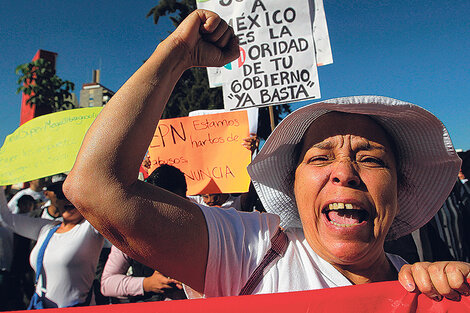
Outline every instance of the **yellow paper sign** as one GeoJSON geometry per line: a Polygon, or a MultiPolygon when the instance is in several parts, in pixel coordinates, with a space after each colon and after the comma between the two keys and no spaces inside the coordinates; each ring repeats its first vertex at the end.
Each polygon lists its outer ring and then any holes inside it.
{"type": "Polygon", "coordinates": [[[188,187],[188,195],[215,193],[239,193],[248,191],[250,179],[246,169],[251,160],[251,152],[242,146],[243,139],[249,135],[248,119],[245,111],[230,112],[198,116],[177,118],[161,120],[159,123],[149,149],[152,171],[162,164],[168,164],[177,167],[185,174],[188,187]]]}
{"type": "Polygon", "coordinates": [[[21,126],[6,138],[4,144],[0,150],[0,185],[5,185],[23,182],[69,171],[71,170],[86,132],[101,110],[101,106],[94,108],[85,108],[62,111],[34,118],[21,126]]]}

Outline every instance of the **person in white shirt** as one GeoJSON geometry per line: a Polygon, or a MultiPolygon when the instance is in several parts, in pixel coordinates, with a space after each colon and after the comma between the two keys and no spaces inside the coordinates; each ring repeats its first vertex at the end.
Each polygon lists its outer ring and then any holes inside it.
{"type": "Polygon", "coordinates": [[[35,291],[42,301],[45,308],[57,308],[93,304],[91,289],[101,249],[103,245],[104,238],[80,213],[65,197],[62,193],[57,195],[57,204],[64,221],[55,221],[32,217],[22,214],[12,214],[7,207],[5,196],[1,192],[0,197],[0,211],[2,221],[16,233],[37,242],[30,255],[30,263],[33,270],[37,271],[37,263],[38,253],[49,232],[57,226],[57,230],[53,234],[46,247],[43,261],[43,265],[35,291]]]}
{"type": "Polygon", "coordinates": [[[19,210],[17,205],[18,199],[24,195],[29,195],[33,197],[36,201],[44,203],[44,202],[48,201],[43,192],[43,189],[45,182],[44,178],[40,179],[36,179],[29,182],[30,186],[17,192],[8,203],[10,210],[13,214],[18,214],[19,210]]]}

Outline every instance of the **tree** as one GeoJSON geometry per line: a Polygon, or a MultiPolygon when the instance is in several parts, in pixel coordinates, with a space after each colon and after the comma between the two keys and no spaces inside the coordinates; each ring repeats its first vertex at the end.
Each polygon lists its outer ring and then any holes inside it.
{"type": "Polygon", "coordinates": [[[23,93],[30,96],[26,103],[29,105],[35,105],[36,109],[48,113],[70,109],[74,107],[74,103],[70,101],[72,95],[71,93],[74,89],[74,83],[63,80],[57,76],[51,62],[41,59],[39,59],[34,61],[20,65],[16,69],[16,74],[20,76],[17,81],[19,85],[16,93],[23,93]]]}
{"type": "Polygon", "coordinates": [[[159,3],[148,12],[146,17],[153,16],[154,24],[158,24],[159,17],[165,16],[169,14],[173,14],[178,11],[177,15],[169,17],[175,27],[177,27],[190,13],[196,9],[196,4],[194,0],[160,0],[159,3]]]}
{"type": "MultiPolygon", "coordinates": [[[[176,85],[163,114],[163,118],[167,118],[187,116],[190,111],[201,109],[223,109],[223,98],[221,88],[209,88],[207,73],[205,68],[191,68],[184,73],[176,85]]],[[[160,0],[156,6],[149,10],[146,17],[153,16],[154,23],[157,24],[160,17],[168,15],[175,28],[196,8],[196,4],[195,0],[160,0]]],[[[271,132],[269,112],[267,108],[260,108],[259,112],[258,129],[258,137],[266,139],[271,132]]],[[[273,106],[274,116],[274,121],[276,125],[281,121],[283,114],[291,112],[289,104],[281,104],[283,105],[273,106]]]]}

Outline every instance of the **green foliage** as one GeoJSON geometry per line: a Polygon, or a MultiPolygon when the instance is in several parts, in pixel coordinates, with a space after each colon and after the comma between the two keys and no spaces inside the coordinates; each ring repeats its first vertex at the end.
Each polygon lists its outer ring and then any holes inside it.
{"type": "Polygon", "coordinates": [[[38,59],[38,60],[20,65],[16,68],[16,74],[20,76],[17,81],[18,85],[17,94],[22,92],[31,96],[27,101],[27,104],[36,106],[36,108],[52,112],[71,109],[75,106],[69,99],[71,98],[71,93],[74,89],[74,84],[69,81],[64,81],[57,76],[51,63],[43,59],[38,59]]]}
{"type": "Polygon", "coordinates": [[[209,85],[206,70],[205,68],[191,68],[183,73],[183,75],[177,83],[173,92],[163,113],[163,118],[169,118],[187,116],[191,111],[207,109],[223,109],[223,98],[221,88],[209,88],[209,85]]]}
{"type": "Polygon", "coordinates": [[[178,11],[177,15],[169,17],[175,27],[177,27],[192,11],[196,9],[196,4],[195,0],[179,0],[181,1],[173,0],[159,0],[158,4],[149,11],[146,16],[147,18],[153,15],[154,24],[158,24],[159,18],[166,15],[173,14],[178,11]]]}
{"type": "MultiPolygon", "coordinates": [[[[187,116],[190,111],[206,109],[223,109],[223,98],[221,88],[209,88],[209,84],[206,69],[202,68],[192,68],[184,72],[182,76],[176,85],[170,98],[163,114],[163,118],[170,118],[187,116]]],[[[154,23],[157,24],[160,17],[172,14],[170,18],[176,28],[196,7],[195,0],[160,0],[157,5],[148,12],[147,17],[153,16],[154,23]]]]}
{"type": "MultiPolygon", "coordinates": [[[[176,85],[170,98],[163,114],[163,118],[169,118],[187,116],[190,111],[204,109],[223,109],[223,98],[221,88],[209,88],[207,73],[206,68],[191,68],[184,73],[176,85]]],[[[196,9],[196,4],[195,0],[159,0],[157,5],[148,11],[146,18],[153,16],[154,23],[157,24],[160,17],[168,16],[176,28],[192,11],[196,9]]],[[[258,131],[258,136],[263,139],[267,138],[271,132],[270,120],[268,108],[267,107],[259,109],[258,131]]],[[[284,105],[273,106],[274,114],[274,121],[276,125],[281,121],[283,114],[291,112],[289,104],[282,104],[284,105]]]]}

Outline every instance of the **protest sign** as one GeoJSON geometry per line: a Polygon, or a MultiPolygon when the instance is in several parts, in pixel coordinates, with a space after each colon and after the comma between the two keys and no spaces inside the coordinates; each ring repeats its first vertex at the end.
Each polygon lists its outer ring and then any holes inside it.
{"type": "Polygon", "coordinates": [[[230,0],[212,1],[198,1],[198,7],[215,11],[229,23],[233,28],[240,41],[240,58],[216,70],[223,84],[224,104],[226,109],[237,109],[255,106],[263,106],[291,102],[297,100],[318,98],[320,95],[310,14],[308,0],[292,0],[287,2],[278,0],[252,0],[234,1],[230,0]]]}
{"type": "MultiPolygon", "coordinates": [[[[312,1],[308,1],[313,34],[313,36],[317,66],[327,65],[333,63],[333,59],[328,31],[325,13],[323,4],[323,0],[316,0],[312,1]]],[[[211,88],[219,87],[223,85],[222,76],[222,68],[214,67],[208,67],[207,69],[210,89],[211,88]]],[[[203,0],[197,0],[198,7],[202,6],[198,4],[206,1],[203,0]]]]}
{"type": "Polygon", "coordinates": [[[445,298],[439,302],[435,301],[420,293],[409,293],[396,281],[385,282],[307,291],[243,296],[221,297],[191,300],[147,302],[143,303],[108,305],[55,309],[49,309],[48,313],[121,313],[128,312],[151,313],[169,312],[176,313],[197,312],[206,313],[218,312],[231,313],[247,312],[294,313],[329,313],[333,312],[350,313],[426,313],[430,312],[437,313],[461,313],[470,311],[470,297],[464,295],[460,301],[453,301],[445,298]]]}
{"type": "Polygon", "coordinates": [[[250,180],[246,168],[251,160],[251,152],[242,146],[243,139],[249,135],[247,113],[242,111],[161,120],[158,125],[154,136],[149,148],[149,152],[152,171],[162,164],[168,164],[177,167],[185,174],[188,187],[187,195],[193,195],[211,193],[232,193],[247,192],[250,180]]]}
{"type": "Polygon", "coordinates": [[[317,66],[321,66],[333,63],[333,60],[330,42],[323,3],[323,0],[314,0],[309,2],[311,6],[311,17],[313,20],[313,34],[315,46],[315,51],[317,63],[317,66]]]}
{"type": "Polygon", "coordinates": [[[65,172],[70,171],[73,165],[86,132],[102,108],[87,108],[68,110],[45,115],[32,119],[21,126],[6,138],[0,152],[0,185],[5,185],[23,182],[65,172]]]}
{"type": "MultiPolygon", "coordinates": [[[[258,124],[259,109],[255,107],[255,108],[242,109],[247,112],[248,117],[249,129],[249,133],[252,134],[257,134],[258,124]]],[[[188,116],[197,116],[209,114],[222,113],[227,112],[226,110],[222,109],[214,109],[210,110],[197,110],[189,112],[188,116]]]]}

